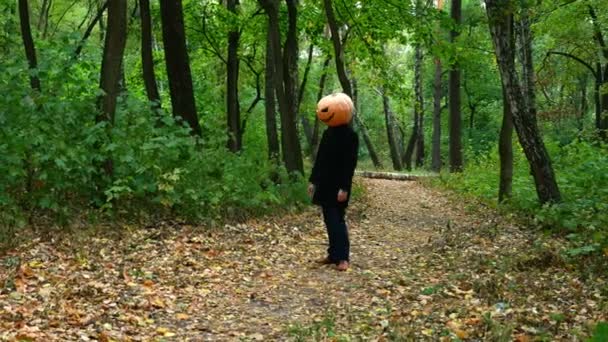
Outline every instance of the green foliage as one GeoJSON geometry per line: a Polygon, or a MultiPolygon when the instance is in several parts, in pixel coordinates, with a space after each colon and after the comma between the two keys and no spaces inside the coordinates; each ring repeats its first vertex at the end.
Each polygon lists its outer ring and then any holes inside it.
{"type": "Polygon", "coordinates": [[[596,342],[607,341],[608,339],[608,323],[604,322],[599,322],[601,323],[598,323],[594,331],[594,333],[592,337],[587,341],[590,342],[596,342]]]}
{"type": "MultiPolygon", "coordinates": [[[[570,256],[585,255],[601,251],[608,247],[608,175],[604,172],[608,167],[608,157],[605,147],[600,147],[585,141],[574,141],[565,146],[550,142],[547,144],[553,163],[563,198],[561,203],[542,207],[538,204],[535,189],[529,171],[529,167],[521,150],[515,150],[514,161],[513,196],[504,206],[530,215],[541,226],[554,232],[566,235],[574,244],[569,252],[570,256]]],[[[498,192],[499,172],[498,152],[494,150],[475,158],[467,164],[462,174],[442,174],[440,181],[442,185],[458,192],[472,196],[492,205],[496,205],[498,192]]]]}

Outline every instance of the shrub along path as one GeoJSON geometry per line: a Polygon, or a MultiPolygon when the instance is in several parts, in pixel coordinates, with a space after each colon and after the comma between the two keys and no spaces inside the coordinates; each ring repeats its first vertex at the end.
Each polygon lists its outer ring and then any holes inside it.
{"type": "Polygon", "coordinates": [[[143,229],[125,227],[121,236],[75,236],[50,242],[36,241],[2,257],[0,263],[0,340],[66,341],[71,340],[127,341],[152,340],[264,340],[344,338],[371,340],[494,340],[498,341],[571,340],[588,336],[595,322],[608,319],[606,279],[583,277],[557,253],[560,245],[490,214],[481,215],[466,212],[463,204],[451,202],[443,195],[414,182],[357,179],[367,190],[365,196],[349,209],[353,268],[340,274],[329,266],[318,266],[311,261],[324,255],[326,236],[318,211],[312,209],[300,214],[259,220],[215,230],[175,225],[143,229]]]}

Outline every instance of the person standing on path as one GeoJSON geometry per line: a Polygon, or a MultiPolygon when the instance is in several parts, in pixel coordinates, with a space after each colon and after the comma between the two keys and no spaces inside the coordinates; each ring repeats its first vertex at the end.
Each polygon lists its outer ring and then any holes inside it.
{"type": "Polygon", "coordinates": [[[324,220],[327,229],[329,244],[328,255],[317,262],[324,264],[336,264],[339,271],[346,271],[349,266],[349,250],[350,246],[347,226],[345,220],[345,212],[350,198],[353,174],[357,164],[359,140],[357,135],[349,124],[351,122],[354,106],[352,101],[348,95],[341,93],[336,93],[322,98],[317,105],[317,117],[329,127],[324,132],[320,143],[317,155],[309,180],[308,193],[314,204],[321,206],[324,220]]]}

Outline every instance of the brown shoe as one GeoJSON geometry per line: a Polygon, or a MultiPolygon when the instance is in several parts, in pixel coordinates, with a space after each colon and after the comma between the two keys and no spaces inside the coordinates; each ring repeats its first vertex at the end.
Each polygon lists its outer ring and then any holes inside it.
{"type": "Polygon", "coordinates": [[[339,262],[336,268],[339,271],[346,271],[349,267],[349,262],[345,260],[343,260],[339,262]]]}
{"type": "Polygon", "coordinates": [[[320,259],[319,259],[315,261],[317,263],[323,265],[334,264],[336,263],[328,258],[330,257],[325,257],[320,259]]]}

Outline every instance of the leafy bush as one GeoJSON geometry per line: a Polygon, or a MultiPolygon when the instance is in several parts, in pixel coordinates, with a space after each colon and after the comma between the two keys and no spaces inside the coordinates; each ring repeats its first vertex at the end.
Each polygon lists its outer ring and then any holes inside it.
{"type": "MultiPolygon", "coordinates": [[[[226,150],[225,122],[216,115],[203,112],[203,138],[198,140],[191,137],[184,124],[175,121],[170,114],[163,115],[160,123],[144,99],[125,94],[119,100],[114,124],[109,128],[106,123],[95,124],[98,70],[93,62],[81,61],[76,66],[64,67],[51,63],[41,65],[38,72],[44,75],[43,94],[32,93],[27,78],[27,67],[22,59],[4,59],[0,74],[0,156],[0,225],[13,228],[24,224],[33,213],[49,218],[54,222],[66,222],[77,213],[91,209],[107,214],[127,216],[159,213],[194,220],[204,220],[267,213],[278,207],[291,207],[306,200],[306,184],[303,177],[288,176],[283,168],[268,160],[264,144],[247,142],[243,151],[237,155],[226,150]],[[113,161],[113,175],[109,178],[100,166],[109,158],[113,161]]],[[[65,61],[69,52],[49,48],[46,54],[56,54],[50,60],[65,61]]],[[[254,137],[258,141],[264,141],[264,137],[254,137]]]]}
{"type": "MultiPolygon", "coordinates": [[[[572,255],[587,254],[605,249],[608,245],[608,175],[605,171],[608,167],[608,155],[605,147],[599,147],[587,141],[574,141],[564,146],[549,140],[547,147],[551,156],[557,179],[562,195],[563,201],[557,204],[541,207],[538,203],[534,186],[527,161],[520,148],[516,149],[514,157],[513,198],[503,206],[532,215],[537,223],[550,230],[566,235],[574,241],[575,247],[570,251],[572,255]]],[[[485,155],[479,156],[469,163],[461,174],[442,174],[439,181],[441,185],[457,192],[478,198],[491,205],[497,205],[499,174],[499,162],[498,153],[496,149],[485,155]]]]}

